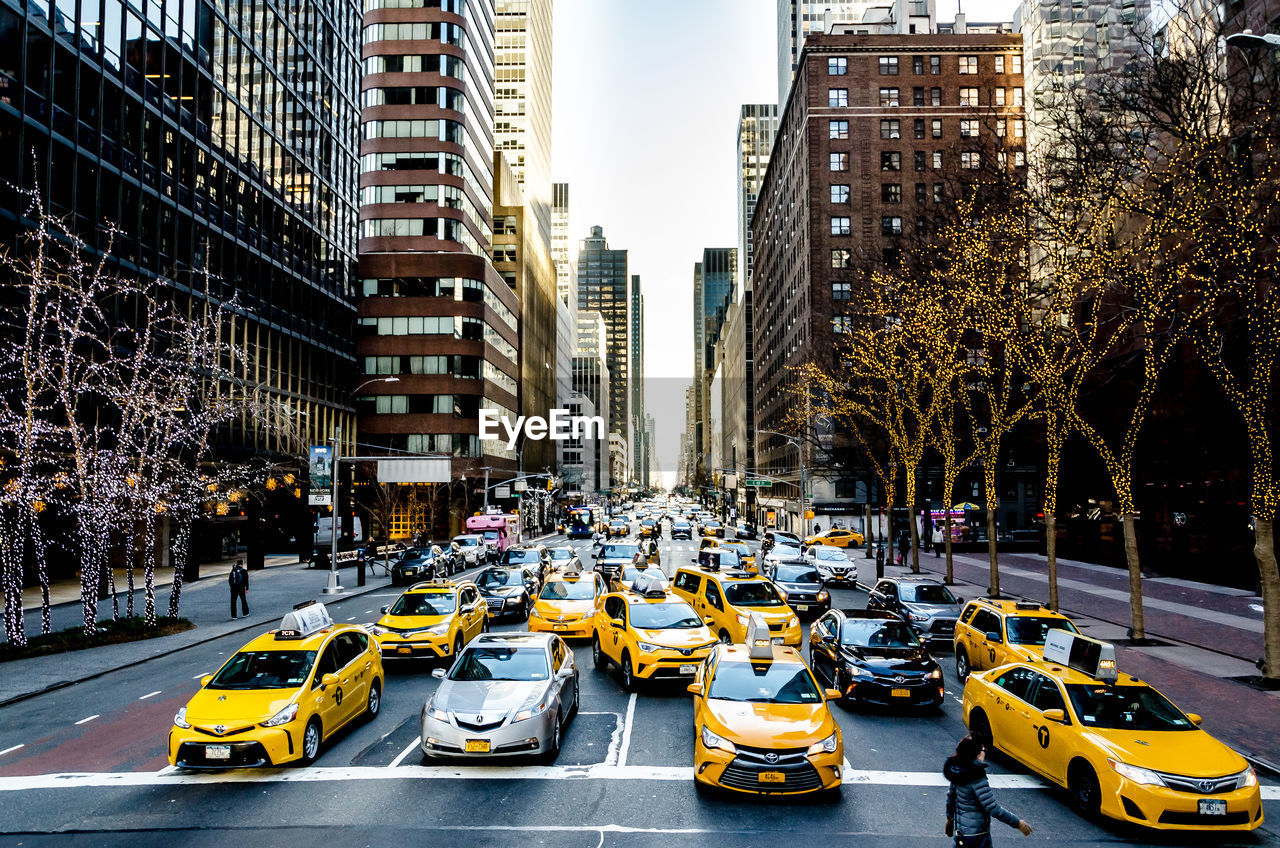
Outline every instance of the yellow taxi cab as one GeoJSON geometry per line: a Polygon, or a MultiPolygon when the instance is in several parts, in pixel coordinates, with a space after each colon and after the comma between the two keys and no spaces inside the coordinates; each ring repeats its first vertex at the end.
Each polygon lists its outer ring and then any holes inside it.
{"type": "Polygon", "coordinates": [[[532,632],[554,632],[564,638],[586,638],[593,634],[595,617],[608,590],[602,577],[594,571],[564,571],[553,573],[542,587],[528,618],[528,629],[532,632]]]}
{"type": "Polygon", "coordinates": [[[592,644],[593,663],[598,670],[604,670],[611,663],[620,668],[624,689],[633,690],[638,679],[692,678],[717,641],[703,620],[688,603],[669,594],[656,579],[646,575],[636,579],[631,590],[606,595],[601,610],[595,615],[595,633],[592,644]]]}
{"type": "Polygon", "coordinates": [[[845,529],[832,529],[807,537],[804,541],[804,546],[823,545],[840,548],[861,547],[865,542],[864,535],[856,531],[845,529]]]}
{"type": "Polygon", "coordinates": [[[660,537],[661,529],[659,521],[651,517],[647,517],[641,520],[639,535],[641,539],[648,539],[660,537]]]}
{"type": "Polygon", "coordinates": [[[843,750],[841,733],[827,702],[839,698],[839,690],[821,688],[795,648],[774,645],[765,621],[757,613],[751,617],[747,645],[719,645],[702,665],[688,690],[694,697],[694,776],[698,789],[718,787],[744,793],[767,794],[796,794],[823,791],[838,793],[842,780],[843,750]]]}
{"type": "Polygon", "coordinates": [[[758,569],[756,563],[755,555],[747,544],[737,541],[719,541],[719,549],[731,551],[738,555],[740,562],[739,569],[754,573],[758,573],[758,569]]]}
{"type": "Polygon", "coordinates": [[[1055,629],[1078,634],[1077,629],[1068,617],[1043,607],[1039,602],[1004,599],[981,598],[969,602],[962,611],[954,631],[954,652],[957,677],[963,682],[972,670],[992,669],[1010,662],[1041,659],[1047,635],[1055,629]]]}
{"type": "Polygon", "coordinates": [[[401,658],[414,657],[445,658],[457,655],[467,642],[488,629],[487,606],[474,583],[440,579],[415,584],[409,588],[391,605],[381,609],[382,616],[369,629],[379,644],[384,656],[401,658]]]}
{"type": "Polygon", "coordinates": [[[1101,815],[1158,830],[1250,831],[1263,823],[1261,793],[1255,772],[1240,755],[1200,728],[1200,716],[1183,713],[1158,691],[1137,678],[1118,673],[1113,646],[1075,633],[1054,629],[1045,642],[1042,660],[1024,660],[970,675],[963,692],[963,718],[972,733],[1053,782],[1068,789],[1073,805],[1085,816],[1101,815]]]}
{"type": "Polygon", "coordinates": [[[294,761],[309,764],[316,759],[325,740],[358,717],[375,718],[380,709],[384,673],[378,645],[362,627],[333,623],[324,605],[310,601],[284,616],[280,629],[258,636],[230,657],[216,673],[201,678],[201,688],[174,717],[167,748],[169,764],[183,769],[218,769],[277,766],[294,761]]]}
{"type": "Polygon", "coordinates": [[[766,623],[775,644],[800,646],[802,629],[798,618],[772,582],[762,576],[735,569],[719,570],[692,568],[679,568],[672,582],[672,592],[686,601],[705,619],[721,641],[727,643],[744,643],[752,613],[758,613],[766,623]]]}

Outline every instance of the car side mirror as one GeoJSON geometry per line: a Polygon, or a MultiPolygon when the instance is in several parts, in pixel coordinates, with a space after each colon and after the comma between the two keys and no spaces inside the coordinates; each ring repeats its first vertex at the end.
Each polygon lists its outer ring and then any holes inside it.
{"type": "Polygon", "coordinates": [[[1045,720],[1058,723],[1064,723],[1066,718],[1064,709],[1055,709],[1044,710],[1043,716],[1045,720]]]}
{"type": "Polygon", "coordinates": [[[570,679],[574,673],[572,669],[561,669],[555,674],[556,679],[562,681],[570,679]]]}
{"type": "Polygon", "coordinates": [[[691,683],[686,688],[689,693],[696,696],[700,696],[703,694],[704,688],[701,683],[691,683]]]}
{"type": "Polygon", "coordinates": [[[390,607],[388,606],[382,606],[380,609],[380,614],[384,615],[388,614],[390,607]]]}
{"type": "Polygon", "coordinates": [[[618,618],[614,618],[610,620],[611,626],[617,629],[624,629],[624,624],[622,620],[618,618]]]}
{"type": "Polygon", "coordinates": [[[956,596],[956,603],[959,604],[963,604],[965,601],[964,597],[956,596]]]}
{"type": "Polygon", "coordinates": [[[834,634],[822,634],[820,638],[821,642],[829,644],[833,644],[836,642],[836,638],[834,634]]]}
{"type": "Polygon", "coordinates": [[[837,700],[841,698],[843,693],[838,689],[828,688],[824,690],[824,694],[827,700],[837,700]]]}
{"type": "Polygon", "coordinates": [[[444,679],[446,673],[446,669],[437,667],[432,670],[431,675],[434,679],[440,680],[444,679]]]}
{"type": "Polygon", "coordinates": [[[988,641],[1000,643],[1004,641],[1001,636],[997,631],[987,631],[984,638],[988,641]]]}
{"type": "Polygon", "coordinates": [[[1194,725],[1199,726],[1201,725],[1203,720],[1201,715],[1194,713],[1187,713],[1186,716],[1194,725]]]}
{"type": "Polygon", "coordinates": [[[715,625],[714,619],[709,617],[704,617],[703,621],[705,625],[709,627],[715,625]]]}
{"type": "Polygon", "coordinates": [[[321,682],[323,687],[333,686],[338,684],[339,680],[338,675],[330,673],[323,675],[321,682]]]}
{"type": "Polygon", "coordinates": [[[206,686],[210,683],[213,678],[213,675],[203,675],[200,680],[200,684],[202,688],[206,686]]]}
{"type": "Polygon", "coordinates": [[[696,564],[698,561],[699,560],[695,557],[694,557],[690,559],[691,562],[696,564]]]}

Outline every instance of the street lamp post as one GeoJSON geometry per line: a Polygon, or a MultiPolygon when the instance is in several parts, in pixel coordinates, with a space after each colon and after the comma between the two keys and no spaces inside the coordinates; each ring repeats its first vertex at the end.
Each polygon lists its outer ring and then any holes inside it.
{"type": "Polygon", "coordinates": [[[1242,50],[1275,49],[1280,48],[1280,34],[1266,33],[1260,35],[1253,33],[1251,29],[1245,29],[1239,33],[1235,33],[1226,37],[1226,43],[1230,46],[1234,46],[1242,50]]]}
{"type": "MultiPolygon", "coordinates": [[[[332,441],[331,492],[332,511],[330,571],[327,584],[322,590],[323,595],[338,595],[344,593],[344,587],[340,585],[338,571],[338,538],[342,521],[339,508],[340,476],[340,427],[334,426],[332,441]]],[[[377,383],[399,382],[398,377],[392,376],[365,381],[350,392],[353,398],[362,388],[377,383]]]]}
{"type": "Polygon", "coordinates": [[[799,457],[800,485],[800,492],[799,496],[801,532],[803,535],[805,525],[807,521],[806,496],[807,480],[804,453],[801,440],[776,431],[757,429],[756,434],[762,433],[779,436],[797,449],[799,457]]]}

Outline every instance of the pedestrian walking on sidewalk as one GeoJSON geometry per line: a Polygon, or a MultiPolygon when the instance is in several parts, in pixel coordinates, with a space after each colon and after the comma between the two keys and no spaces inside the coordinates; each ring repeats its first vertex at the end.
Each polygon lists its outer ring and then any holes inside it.
{"type": "Polygon", "coordinates": [[[1017,829],[1026,837],[1032,833],[1032,827],[997,802],[987,780],[984,743],[970,734],[961,739],[955,752],[945,763],[943,772],[949,784],[946,802],[946,820],[944,833],[954,837],[957,848],[992,848],[990,825],[993,817],[1017,829]]]}
{"type": "Polygon", "coordinates": [[[247,591],[249,584],[249,575],[244,566],[244,561],[241,559],[236,562],[228,576],[228,582],[230,589],[230,598],[231,618],[236,619],[236,602],[239,598],[243,615],[247,617],[249,613],[247,602],[247,591]]]}

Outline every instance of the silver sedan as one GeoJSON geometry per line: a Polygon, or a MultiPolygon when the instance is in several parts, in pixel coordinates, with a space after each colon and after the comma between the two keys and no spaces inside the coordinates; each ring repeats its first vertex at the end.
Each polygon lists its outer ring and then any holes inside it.
{"type": "Polygon", "coordinates": [[[441,668],[432,672],[442,683],[424,705],[421,715],[421,749],[428,758],[486,759],[493,757],[540,755],[549,763],[558,757],[564,729],[579,707],[579,672],[572,653],[560,637],[550,634],[516,633],[488,633],[471,640],[447,673],[441,668]]]}

